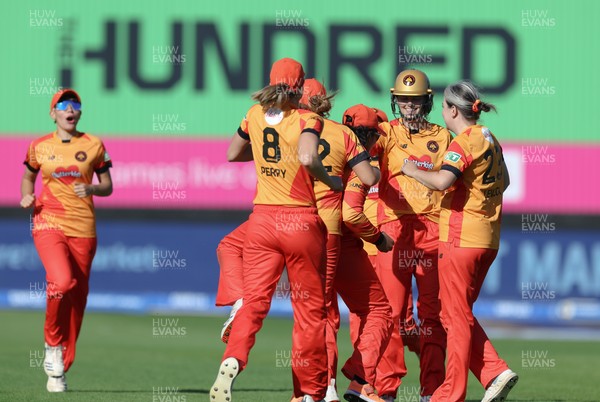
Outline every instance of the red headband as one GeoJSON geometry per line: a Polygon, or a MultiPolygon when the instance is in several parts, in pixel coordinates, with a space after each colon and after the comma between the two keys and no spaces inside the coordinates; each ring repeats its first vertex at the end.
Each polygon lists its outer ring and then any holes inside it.
{"type": "Polygon", "coordinates": [[[478,99],[473,103],[472,107],[472,111],[476,113],[480,112],[479,105],[481,104],[481,100],[479,99],[478,99]]]}

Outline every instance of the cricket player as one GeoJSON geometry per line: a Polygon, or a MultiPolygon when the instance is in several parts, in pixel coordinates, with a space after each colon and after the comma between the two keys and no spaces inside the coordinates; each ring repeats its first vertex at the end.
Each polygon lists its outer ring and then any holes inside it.
{"type": "Polygon", "coordinates": [[[50,105],[50,115],[56,125],[56,130],[52,133],[33,141],[29,147],[24,163],[26,167],[21,184],[21,208],[33,208],[32,236],[35,246],[46,273],[46,317],[44,327],[45,348],[44,369],[48,377],[46,389],[50,392],[63,392],[67,390],[65,374],[74,362],[76,350],[76,342],[81,328],[88,295],[90,271],[97,245],[95,216],[93,196],[109,196],[112,192],[112,182],[109,170],[112,162],[101,140],[91,134],[78,131],[77,126],[82,114],[80,96],[74,89],[63,89],[53,95],[50,105]],[[42,175],[42,190],[38,199],[35,195],[35,182],[40,171],[42,175]],[[95,172],[99,184],[91,184],[95,172]]]}
{"type": "Polygon", "coordinates": [[[509,184],[509,178],[500,143],[488,128],[477,123],[482,113],[495,110],[494,105],[483,101],[477,87],[468,81],[460,81],[445,88],[442,114],[448,129],[457,134],[445,153],[440,171],[430,172],[418,168],[414,163],[408,162],[403,167],[404,174],[417,180],[428,188],[439,191],[445,191],[441,202],[439,260],[441,319],[447,334],[447,345],[448,357],[445,380],[432,396],[431,402],[464,402],[466,395],[469,368],[486,390],[482,402],[503,402],[519,378],[499,356],[485,332],[473,314],[472,309],[487,273],[498,252],[500,235],[503,193],[509,184]]]}

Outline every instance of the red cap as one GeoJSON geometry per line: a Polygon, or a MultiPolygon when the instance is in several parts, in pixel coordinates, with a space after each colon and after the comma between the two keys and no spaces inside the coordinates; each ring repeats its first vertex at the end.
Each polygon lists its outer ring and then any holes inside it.
{"type": "Polygon", "coordinates": [[[293,89],[297,89],[303,86],[304,80],[304,71],[302,65],[298,62],[290,58],[284,58],[273,63],[270,74],[270,85],[286,84],[293,89]]]}
{"type": "Polygon", "coordinates": [[[379,122],[389,122],[389,120],[385,112],[384,113],[381,109],[375,108],[372,109],[376,112],[379,122]]]}
{"type": "Polygon", "coordinates": [[[351,127],[357,127],[362,126],[370,128],[375,128],[381,135],[385,135],[384,131],[379,127],[379,122],[378,117],[374,109],[366,106],[363,104],[358,104],[349,108],[344,112],[342,120],[342,124],[351,127]]]}
{"type": "Polygon", "coordinates": [[[68,94],[69,94],[75,97],[78,102],[81,103],[81,101],[80,97],[76,91],[72,89],[68,88],[64,88],[55,93],[52,98],[50,105],[50,109],[52,110],[54,108],[61,98],[68,94]]]}
{"type": "Polygon", "coordinates": [[[326,96],[326,89],[318,80],[313,78],[309,78],[304,81],[302,98],[300,99],[299,103],[306,105],[310,104],[309,103],[309,99],[314,96],[326,96]]]}

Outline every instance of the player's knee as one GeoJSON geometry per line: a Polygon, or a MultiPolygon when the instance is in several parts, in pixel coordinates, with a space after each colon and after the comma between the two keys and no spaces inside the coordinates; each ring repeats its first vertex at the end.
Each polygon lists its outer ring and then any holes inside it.
{"type": "Polygon", "coordinates": [[[56,281],[48,281],[47,286],[46,292],[47,294],[47,298],[62,298],[66,293],[72,289],[75,284],[74,279],[70,278],[63,278],[56,281]]]}

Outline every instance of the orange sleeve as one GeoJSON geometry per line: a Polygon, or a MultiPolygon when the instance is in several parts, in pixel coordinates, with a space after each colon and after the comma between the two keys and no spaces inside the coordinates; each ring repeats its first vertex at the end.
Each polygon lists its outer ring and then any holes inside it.
{"type": "Polygon", "coordinates": [[[467,150],[469,149],[467,137],[461,134],[454,139],[450,144],[444,156],[441,170],[447,170],[453,173],[459,178],[465,170],[469,167],[473,160],[472,154],[467,150]]]}
{"type": "Polygon", "coordinates": [[[353,174],[347,184],[344,192],[342,212],[343,221],[347,228],[359,237],[368,242],[375,243],[379,240],[381,233],[378,228],[371,223],[364,213],[364,204],[369,191],[369,187],[365,185],[353,174]]]}
{"type": "Polygon", "coordinates": [[[312,113],[302,114],[300,121],[301,128],[302,132],[300,133],[311,133],[317,135],[319,138],[324,128],[324,122],[322,118],[316,114],[312,113]]]}
{"type": "Polygon", "coordinates": [[[105,172],[112,167],[112,161],[104,146],[102,142],[100,142],[100,146],[98,147],[98,151],[94,162],[93,169],[96,173],[96,174],[100,174],[105,172]]]}
{"type": "Polygon", "coordinates": [[[23,162],[32,172],[36,173],[40,170],[41,165],[37,159],[36,154],[34,142],[32,142],[29,146],[24,162],[23,162]]]}
{"type": "Polygon", "coordinates": [[[361,162],[370,159],[369,155],[360,143],[358,139],[354,133],[344,130],[344,138],[346,153],[346,161],[348,166],[352,168],[361,162]]]}
{"type": "Polygon", "coordinates": [[[242,120],[239,127],[238,128],[237,132],[239,136],[245,140],[249,141],[250,139],[248,128],[248,119],[246,114],[242,120]]]}

